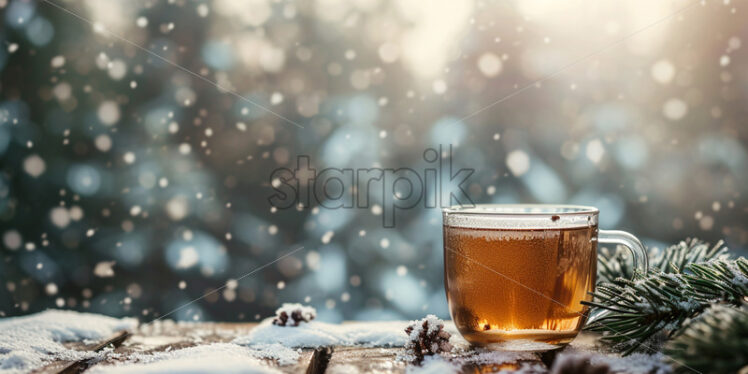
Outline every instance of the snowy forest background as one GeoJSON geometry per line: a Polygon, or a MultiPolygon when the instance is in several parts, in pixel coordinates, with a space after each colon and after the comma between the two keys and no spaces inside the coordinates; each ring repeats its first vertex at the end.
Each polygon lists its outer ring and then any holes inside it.
{"type": "Polygon", "coordinates": [[[455,166],[475,169],[468,188],[473,202],[576,203],[600,207],[600,228],[628,230],[640,236],[647,245],[661,247],[693,235],[712,242],[724,239],[735,255],[745,255],[748,241],[748,185],[746,104],[748,95],[748,26],[745,21],[746,3],[738,1],[435,1],[426,6],[406,0],[226,1],[0,1],[0,316],[21,315],[54,307],[149,319],[167,313],[215,288],[227,287],[171,315],[178,320],[251,321],[268,315],[283,302],[305,302],[316,307],[321,320],[418,318],[429,312],[448,318],[443,286],[440,210],[419,208],[400,212],[396,228],[384,228],[377,209],[271,209],[267,199],[273,192],[269,177],[273,169],[293,166],[297,155],[309,155],[315,167],[423,167],[423,150],[441,144],[453,144],[455,166]],[[303,246],[295,253],[237,282],[241,276],[303,246]]]}

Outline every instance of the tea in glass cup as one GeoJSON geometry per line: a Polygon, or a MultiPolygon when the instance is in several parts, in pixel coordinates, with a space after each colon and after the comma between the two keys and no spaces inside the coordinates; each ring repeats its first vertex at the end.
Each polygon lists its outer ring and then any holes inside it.
{"type": "Polygon", "coordinates": [[[457,328],[466,340],[477,345],[496,345],[510,349],[527,345],[527,341],[559,345],[567,344],[577,335],[586,321],[588,308],[580,303],[590,299],[595,286],[598,242],[627,245],[635,254],[637,266],[646,265],[644,248],[636,238],[624,232],[598,230],[598,210],[593,207],[558,205],[479,205],[468,208],[454,207],[443,210],[445,285],[451,315],[457,328]]]}

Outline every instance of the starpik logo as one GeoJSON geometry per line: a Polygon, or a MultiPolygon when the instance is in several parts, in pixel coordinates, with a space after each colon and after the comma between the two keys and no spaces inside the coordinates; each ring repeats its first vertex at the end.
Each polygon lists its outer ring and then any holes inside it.
{"type": "Polygon", "coordinates": [[[329,209],[371,209],[378,206],[377,211],[381,209],[382,223],[384,227],[395,227],[397,210],[413,209],[422,206],[426,208],[442,208],[454,205],[474,206],[464,188],[469,177],[474,173],[474,169],[464,168],[455,169],[452,160],[452,146],[444,147],[440,145],[436,148],[427,148],[423,153],[424,167],[417,170],[409,167],[391,168],[338,168],[330,167],[319,170],[312,167],[311,157],[307,155],[298,155],[294,169],[282,168],[274,169],[270,176],[270,183],[274,192],[268,199],[269,203],[277,209],[303,208],[317,205],[329,209]]]}

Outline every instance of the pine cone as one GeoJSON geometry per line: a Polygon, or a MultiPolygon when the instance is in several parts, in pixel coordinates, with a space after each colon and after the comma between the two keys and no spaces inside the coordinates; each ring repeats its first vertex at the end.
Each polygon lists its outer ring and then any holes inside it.
{"type": "Polygon", "coordinates": [[[606,374],[611,373],[609,365],[603,363],[594,365],[590,363],[590,355],[570,354],[563,354],[558,357],[554,363],[551,370],[551,374],[606,374]]]}
{"type": "Polygon", "coordinates": [[[276,310],[276,317],[272,320],[273,325],[284,326],[297,326],[302,322],[309,322],[316,317],[316,311],[311,307],[303,306],[300,304],[292,304],[286,303],[276,310]]]}
{"type": "Polygon", "coordinates": [[[414,356],[414,363],[421,363],[426,355],[432,355],[444,352],[449,352],[453,349],[449,341],[451,335],[443,329],[443,322],[433,315],[428,315],[427,317],[407,327],[405,331],[409,336],[409,340],[405,346],[408,353],[414,356]]]}

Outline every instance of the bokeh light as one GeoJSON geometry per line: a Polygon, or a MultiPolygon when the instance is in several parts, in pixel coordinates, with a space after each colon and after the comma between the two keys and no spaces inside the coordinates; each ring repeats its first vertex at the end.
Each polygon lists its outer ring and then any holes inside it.
{"type": "MultiPolygon", "coordinates": [[[[439,163],[475,170],[463,187],[474,203],[569,203],[599,206],[601,228],[632,231],[648,245],[661,246],[689,237],[725,241],[737,256],[748,249],[748,189],[746,103],[748,92],[745,3],[722,1],[542,1],[431,1],[428,6],[407,0],[219,1],[62,1],[0,0],[0,313],[3,317],[59,307],[152,319],[220,287],[227,287],[169,316],[181,320],[253,320],[267,316],[283,302],[300,302],[316,306],[321,320],[421,318],[426,312],[448,317],[443,287],[441,215],[422,203],[395,212],[395,227],[384,227],[388,197],[380,191],[329,185],[329,193],[368,198],[368,207],[334,210],[326,199],[279,209],[267,200],[275,192],[271,173],[278,168],[295,169],[301,155],[316,169],[409,168],[420,172],[439,163]]],[[[424,188],[423,200],[447,199],[459,182],[448,181],[442,190],[424,188]]],[[[391,192],[407,197],[410,186],[401,183],[391,192]]],[[[298,187],[312,188],[307,178],[298,187]]]]}

